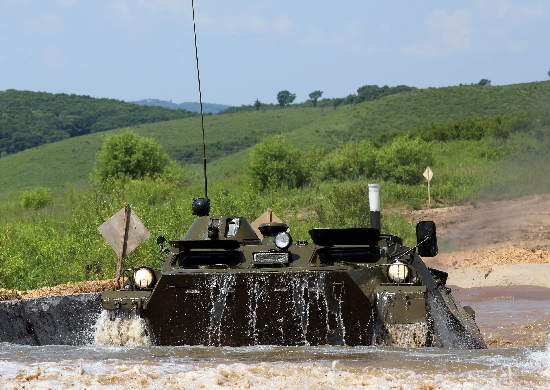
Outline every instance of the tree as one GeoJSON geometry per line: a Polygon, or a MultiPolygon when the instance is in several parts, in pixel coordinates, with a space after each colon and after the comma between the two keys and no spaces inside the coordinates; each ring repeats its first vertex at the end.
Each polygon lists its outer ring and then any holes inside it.
{"type": "Polygon", "coordinates": [[[259,110],[261,108],[261,104],[262,104],[257,98],[255,102],[254,103],[254,107],[257,109],[255,110],[259,110]]]}
{"type": "Polygon", "coordinates": [[[335,109],[344,102],[345,99],[343,98],[336,98],[334,99],[333,100],[333,108],[335,109]]]}
{"type": "Polygon", "coordinates": [[[309,98],[313,101],[313,106],[316,107],[317,101],[322,95],[323,93],[323,91],[317,90],[309,94],[309,98]]]}
{"type": "Polygon", "coordinates": [[[277,95],[277,100],[282,109],[286,105],[288,105],[292,103],[296,97],[296,95],[291,93],[286,90],[282,90],[284,91],[280,91],[277,95]]]}
{"type": "Polygon", "coordinates": [[[549,69],[548,73],[547,73],[550,78],[550,71],[549,69]]]}
{"type": "Polygon", "coordinates": [[[491,80],[485,79],[481,79],[478,83],[478,85],[483,86],[490,86],[491,84],[491,80]]]}
{"type": "MultiPolygon", "coordinates": [[[[373,100],[379,97],[383,91],[377,86],[379,85],[366,85],[357,89],[357,96],[356,103],[359,103],[365,101],[373,100]]],[[[389,87],[385,86],[386,90],[389,87]]]]}
{"type": "Polygon", "coordinates": [[[295,188],[301,186],[305,181],[305,174],[302,162],[302,151],[294,146],[286,139],[284,135],[275,135],[267,137],[261,142],[255,145],[251,150],[247,167],[247,173],[250,179],[253,187],[258,190],[262,190],[271,187],[278,187],[295,188]]]}
{"type": "Polygon", "coordinates": [[[110,178],[125,177],[133,179],[142,179],[146,177],[154,178],[162,174],[168,166],[170,162],[169,158],[157,141],[151,138],[141,137],[129,130],[124,132],[108,135],[104,140],[102,149],[98,152],[94,169],[94,175],[101,181],[105,181],[110,178]]]}

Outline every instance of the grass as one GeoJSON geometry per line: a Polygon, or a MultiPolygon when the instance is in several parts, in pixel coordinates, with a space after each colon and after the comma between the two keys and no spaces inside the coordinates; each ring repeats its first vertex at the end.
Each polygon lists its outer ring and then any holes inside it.
{"type": "MultiPolygon", "coordinates": [[[[101,187],[90,187],[87,178],[101,144],[102,134],[95,134],[44,146],[0,159],[0,186],[0,287],[25,289],[85,280],[87,267],[93,267],[93,278],[113,277],[117,256],[96,229],[128,202],[153,236],[125,259],[124,267],[134,267],[145,264],[159,265],[154,236],[163,235],[169,240],[180,239],[193,220],[190,210],[192,199],[204,195],[200,164],[189,170],[185,181],[177,183],[166,180],[122,181],[101,187]],[[51,203],[40,209],[25,209],[21,206],[22,188],[49,187],[54,189],[51,203]]],[[[477,140],[434,141],[432,145],[436,158],[433,167],[432,196],[449,204],[505,199],[550,190],[550,180],[545,173],[550,166],[550,126],[533,115],[532,120],[503,138],[487,135],[477,140]]],[[[261,191],[252,189],[250,178],[242,172],[248,154],[245,147],[237,152],[213,161],[210,165],[209,197],[212,201],[212,215],[238,215],[254,220],[269,207],[290,226],[294,239],[309,239],[308,230],[315,227],[369,226],[368,184],[378,178],[361,176],[310,182],[299,188],[271,188],[261,191]]],[[[266,121],[264,129],[275,132],[284,129],[288,138],[313,123],[332,118],[331,109],[317,112],[312,109],[294,110],[286,109],[267,112],[248,112],[207,118],[208,131],[215,133],[209,142],[218,142],[238,131],[239,122],[255,128],[266,121]]],[[[388,181],[381,181],[382,209],[394,211],[383,214],[383,230],[402,236],[409,245],[414,244],[414,226],[397,210],[426,207],[427,198],[426,184],[406,185],[388,181]]],[[[140,135],[154,136],[167,148],[176,146],[182,129],[188,131],[201,124],[195,118],[137,127],[140,135]]],[[[189,145],[200,141],[200,132],[184,138],[189,145]]],[[[333,114],[338,116],[347,110],[361,107],[339,109],[333,114]]],[[[480,95],[492,93],[479,90],[480,95]]],[[[548,83],[533,83],[540,87],[548,83]]]]}
{"type": "MultiPolygon", "coordinates": [[[[284,133],[293,144],[300,147],[309,148],[314,145],[326,147],[331,149],[350,140],[374,139],[385,132],[397,130],[406,131],[435,122],[453,122],[459,119],[500,115],[513,115],[532,110],[548,109],[550,82],[536,82],[504,86],[467,86],[425,89],[402,93],[351,106],[343,106],[335,110],[331,108],[292,108],[240,112],[235,114],[211,115],[205,117],[207,158],[212,167],[210,172],[215,181],[241,170],[246,160],[247,149],[258,142],[266,135],[284,133]]],[[[104,133],[97,133],[61,141],[0,158],[0,193],[41,186],[59,189],[68,183],[85,184],[94,164],[95,155],[100,148],[104,133]]],[[[202,135],[200,117],[177,120],[137,126],[134,130],[140,135],[157,139],[171,157],[190,169],[190,174],[202,174],[202,135]]]]}

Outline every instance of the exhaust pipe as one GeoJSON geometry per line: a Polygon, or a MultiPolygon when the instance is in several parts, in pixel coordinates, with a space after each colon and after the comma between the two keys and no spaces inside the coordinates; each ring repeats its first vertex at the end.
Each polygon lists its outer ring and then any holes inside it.
{"type": "Polygon", "coordinates": [[[371,227],[377,229],[381,232],[381,228],[380,205],[380,184],[368,184],[369,190],[370,219],[370,223],[371,227]]]}

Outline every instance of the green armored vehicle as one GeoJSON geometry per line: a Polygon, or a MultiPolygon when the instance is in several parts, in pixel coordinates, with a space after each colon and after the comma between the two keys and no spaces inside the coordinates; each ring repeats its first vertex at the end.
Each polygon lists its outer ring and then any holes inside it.
{"type": "Polygon", "coordinates": [[[407,347],[486,348],[475,322],[473,310],[458,303],[445,285],[447,274],[427,267],[420,257],[437,255],[436,227],[432,221],[424,221],[417,224],[418,245],[411,248],[403,246],[401,239],[394,235],[380,233],[379,228],[310,229],[311,241],[293,241],[285,223],[270,222],[260,225],[261,237],[257,236],[247,219],[236,216],[209,216],[210,204],[208,199],[200,198],[193,202],[193,213],[198,216],[182,239],[169,242],[171,248],[165,248],[163,236],[156,239],[165,258],[162,270],[144,266],[127,272],[122,290],[103,292],[102,307],[110,312],[112,319],[138,316],[144,319],[153,345],[200,345],[223,346],[276,345],[387,345],[407,347]]]}

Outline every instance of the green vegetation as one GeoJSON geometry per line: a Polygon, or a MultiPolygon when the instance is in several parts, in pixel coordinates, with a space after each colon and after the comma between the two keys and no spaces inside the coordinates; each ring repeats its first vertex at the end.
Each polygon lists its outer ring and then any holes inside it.
{"type": "MultiPolygon", "coordinates": [[[[489,85],[406,92],[342,108],[286,108],[282,110],[256,110],[205,118],[208,152],[211,148],[220,154],[208,168],[216,173],[216,180],[210,180],[209,194],[212,204],[212,215],[241,215],[252,221],[269,207],[290,226],[294,239],[308,239],[308,230],[314,227],[338,227],[369,226],[368,183],[379,182],[382,186],[383,230],[402,236],[409,245],[414,242],[414,226],[397,210],[426,207],[427,191],[422,173],[428,164],[433,170],[432,197],[447,205],[515,197],[550,190],[550,178],[542,173],[550,166],[550,110],[538,99],[548,95],[549,82],[509,86],[505,95],[489,85]],[[307,138],[308,130],[340,122],[347,129],[366,118],[367,111],[381,119],[382,107],[390,107],[398,101],[408,109],[420,104],[416,99],[425,98],[427,118],[416,118],[419,110],[409,113],[407,121],[421,124],[409,129],[395,114],[393,131],[366,129],[363,139],[325,144],[322,133],[307,138]],[[477,105],[469,108],[477,115],[468,116],[466,109],[443,114],[443,107],[468,100],[459,89],[470,92],[477,105]],[[241,146],[228,147],[226,156],[222,146],[246,136],[246,131],[253,131],[248,150],[241,146]],[[361,112],[365,116],[352,117],[354,112],[361,112]],[[458,113],[465,116],[451,120],[458,113]]],[[[15,181],[34,174],[32,158],[49,169],[37,172],[34,183],[27,192],[16,192],[12,181],[10,191],[0,191],[0,286],[21,289],[85,280],[87,269],[93,269],[92,278],[113,277],[117,257],[96,229],[128,202],[154,236],[162,234],[169,239],[180,238],[193,220],[190,210],[192,199],[203,195],[203,179],[172,164],[159,175],[114,175],[104,183],[96,180],[81,186],[59,187],[73,181],[62,176],[68,169],[58,164],[63,154],[72,156],[71,165],[87,164],[80,183],[86,182],[102,144],[132,133],[117,129],[109,137],[93,134],[40,147],[0,159],[0,186],[9,169],[19,173],[15,181]],[[56,186],[38,181],[38,175],[58,175],[56,186]],[[26,166],[25,170],[19,172],[17,164],[26,166]]],[[[141,137],[155,138],[172,159],[182,145],[200,145],[200,123],[196,117],[136,127],[132,131],[141,137]]],[[[157,265],[154,239],[150,239],[127,257],[124,266],[157,265]]]]}
{"type": "MultiPolygon", "coordinates": [[[[189,111],[200,112],[200,103],[196,102],[186,102],[178,104],[170,101],[165,101],[157,99],[144,99],[139,101],[131,101],[127,103],[131,103],[149,106],[156,106],[165,107],[176,110],[177,109],[183,109],[189,111]]],[[[203,113],[208,113],[215,114],[230,107],[231,106],[220,104],[206,103],[202,102],[203,113]]]]}
{"type": "Polygon", "coordinates": [[[162,175],[165,171],[169,163],[169,158],[157,141],[151,138],[146,138],[140,137],[131,131],[126,131],[122,133],[108,135],[104,140],[102,150],[98,153],[96,165],[94,169],[94,175],[97,180],[104,182],[114,178],[127,177],[134,180],[140,180],[147,177],[152,178],[156,178],[162,175]]]}
{"type": "Polygon", "coordinates": [[[72,137],[138,124],[164,121],[192,116],[197,114],[183,110],[171,110],[166,108],[142,106],[112,99],[97,99],[86,96],[59,94],[54,94],[43,92],[17,91],[12,89],[0,92],[0,156],[8,155],[41,145],[55,142],[72,137]]]}
{"type": "Polygon", "coordinates": [[[283,108],[288,105],[292,104],[296,97],[296,95],[291,93],[286,90],[282,90],[284,91],[280,91],[277,95],[277,100],[281,108],[283,108]]]}
{"type": "Polygon", "coordinates": [[[24,191],[21,196],[21,201],[20,203],[22,208],[27,209],[31,208],[34,209],[39,209],[43,208],[51,203],[53,197],[53,193],[51,189],[42,187],[36,187],[34,190],[24,191]]]}

